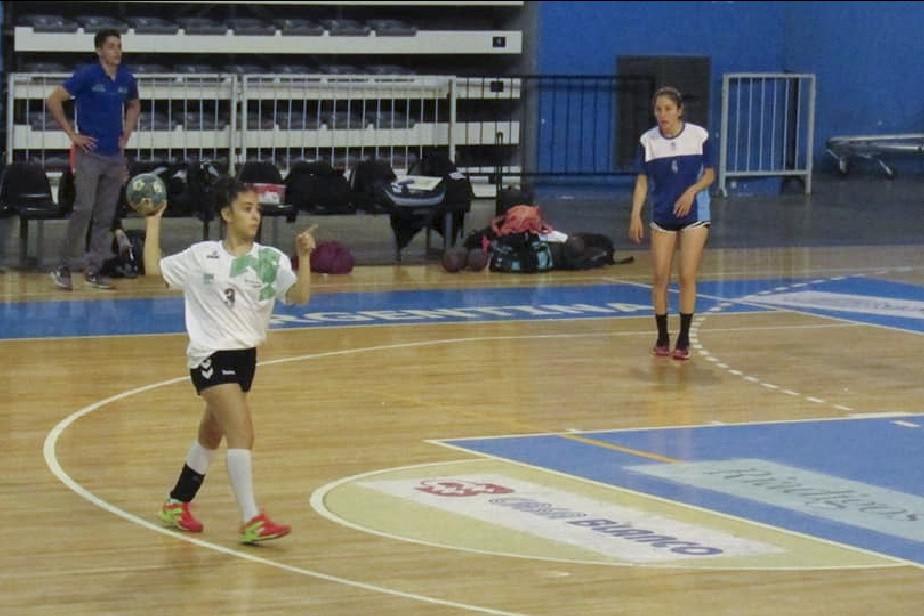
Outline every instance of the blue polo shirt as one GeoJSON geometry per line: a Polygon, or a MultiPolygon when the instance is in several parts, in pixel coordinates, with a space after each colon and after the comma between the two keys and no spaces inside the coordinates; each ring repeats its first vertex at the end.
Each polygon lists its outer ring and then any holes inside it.
{"type": "Polygon", "coordinates": [[[650,200],[652,204],[652,219],[655,223],[671,225],[710,221],[710,200],[708,188],[696,193],[693,205],[686,216],[678,217],[673,214],[674,205],[681,195],[701,178],[705,169],[713,167],[708,131],[701,127],[690,123],[684,123],[681,132],[672,138],[665,137],[656,126],[641,136],[636,164],[638,171],[648,177],[650,200]]]}
{"type": "Polygon", "coordinates": [[[75,100],[76,112],[76,122],[79,134],[95,137],[97,143],[95,153],[105,156],[115,156],[119,154],[118,140],[123,130],[123,110],[126,103],[139,98],[136,80],[126,67],[119,65],[114,80],[108,76],[100,63],[96,62],[78,68],[71,77],[64,82],[63,86],[75,100]]]}

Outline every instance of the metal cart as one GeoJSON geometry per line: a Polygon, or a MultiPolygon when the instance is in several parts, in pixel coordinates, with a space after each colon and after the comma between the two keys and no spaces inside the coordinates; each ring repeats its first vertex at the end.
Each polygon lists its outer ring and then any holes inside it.
{"type": "Polygon", "coordinates": [[[861,158],[876,162],[889,178],[894,178],[895,172],[893,168],[883,160],[883,155],[895,155],[924,154],[924,134],[898,134],[894,135],[836,136],[828,139],[826,151],[837,161],[837,167],[840,174],[845,175],[849,172],[849,159],[854,158],[861,158]]]}

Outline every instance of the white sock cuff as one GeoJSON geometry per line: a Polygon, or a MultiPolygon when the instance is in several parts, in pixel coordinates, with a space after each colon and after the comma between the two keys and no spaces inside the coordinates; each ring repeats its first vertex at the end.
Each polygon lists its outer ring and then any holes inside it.
{"type": "Polygon", "coordinates": [[[201,475],[206,475],[211,462],[216,454],[216,450],[207,449],[202,446],[198,441],[194,441],[190,447],[187,455],[186,464],[193,470],[201,475]]]}
{"type": "Polygon", "coordinates": [[[233,449],[229,448],[227,451],[227,457],[229,460],[234,459],[247,460],[249,463],[252,458],[252,454],[251,450],[247,449],[233,449]]]}
{"type": "Polygon", "coordinates": [[[247,522],[260,513],[255,501],[252,482],[252,452],[248,449],[228,449],[226,461],[233,492],[241,510],[243,522],[247,522]]]}

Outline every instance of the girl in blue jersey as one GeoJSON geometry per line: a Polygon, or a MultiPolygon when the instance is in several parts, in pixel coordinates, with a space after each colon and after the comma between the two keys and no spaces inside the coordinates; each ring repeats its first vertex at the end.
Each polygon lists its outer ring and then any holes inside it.
{"type": "Polygon", "coordinates": [[[709,232],[710,218],[708,188],[715,178],[707,130],[683,120],[683,104],[680,92],[673,87],[662,87],[656,91],[653,99],[654,111],[658,125],[641,135],[638,164],[640,171],[635,184],[628,238],[639,244],[645,236],[641,213],[646,200],[651,202],[651,245],[653,272],[652,296],[658,335],[653,351],[656,356],[671,356],[679,361],[689,359],[689,330],[696,302],[696,277],[709,232]],[[668,293],[674,254],[679,246],[680,332],[672,354],[667,324],[668,293]]]}

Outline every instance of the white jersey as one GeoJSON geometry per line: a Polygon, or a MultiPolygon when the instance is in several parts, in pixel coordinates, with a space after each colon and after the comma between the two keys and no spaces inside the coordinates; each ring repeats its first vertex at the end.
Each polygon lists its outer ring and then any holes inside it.
{"type": "Polygon", "coordinates": [[[289,258],[278,249],[254,243],[250,253],[236,257],[227,252],[220,241],[205,241],[194,244],[180,253],[163,258],[160,263],[163,278],[170,287],[183,290],[185,298],[185,320],[190,341],[187,352],[189,368],[194,368],[216,351],[242,349],[256,347],[265,340],[270,317],[277,298],[284,301],[286,293],[296,280],[289,258]]]}

